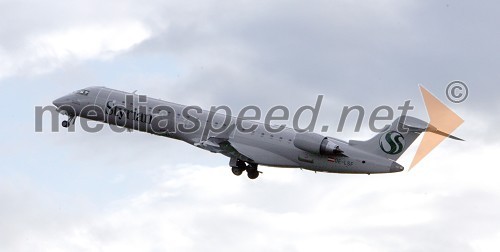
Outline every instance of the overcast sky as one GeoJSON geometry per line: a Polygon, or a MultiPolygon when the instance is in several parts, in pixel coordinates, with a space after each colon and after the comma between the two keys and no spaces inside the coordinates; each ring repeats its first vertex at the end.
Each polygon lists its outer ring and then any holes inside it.
{"type": "MultiPolygon", "coordinates": [[[[0,86],[3,96],[1,100],[0,233],[0,251],[365,251],[497,251],[500,247],[500,174],[497,158],[500,150],[498,127],[500,42],[498,30],[500,3],[493,1],[411,1],[389,0],[359,1],[261,1],[257,0],[207,1],[98,1],[94,0],[68,1],[0,0],[0,86]],[[331,125],[328,135],[344,139],[364,139],[371,135],[365,122],[361,133],[354,132],[350,123],[342,133],[335,132],[342,106],[363,105],[369,114],[376,106],[386,104],[394,108],[409,99],[416,108],[409,114],[428,120],[417,84],[423,85],[466,121],[453,133],[467,142],[446,140],[410,172],[381,175],[345,175],[262,167],[263,174],[256,180],[233,176],[228,166],[228,158],[198,149],[181,142],[136,132],[117,134],[107,129],[94,135],[80,131],[51,133],[47,124],[41,134],[34,131],[34,106],[49,105],[56,98],[83,87],[97,85],[143,94],[183,104],[208,106],[225,104],[236,110],[246,105],[260,105],[265,112],[271,105],[285,105],[291,108],[314,104],[317,95],[325,95],[318,123],[331,125]],[[460,105],[446,100],[445,88],[452,80],[460,80],[469,85],[469,98],[460,105]]],[[[416,149],[414,145],[399,162],[408,168],[416,149]]]]}

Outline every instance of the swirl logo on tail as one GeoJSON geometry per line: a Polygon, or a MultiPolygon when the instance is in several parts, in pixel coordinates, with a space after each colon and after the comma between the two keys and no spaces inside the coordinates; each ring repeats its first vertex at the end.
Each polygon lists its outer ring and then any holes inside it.
{"type": "Polygon", "coordinates": [[[391,131],[384,134],[380,137],[379,144],[380,148],[386,153],[391,155],[395,155],[401,153],[404,149],[405,142],[404,138],[402,134],[396,131],[391,131]]]}

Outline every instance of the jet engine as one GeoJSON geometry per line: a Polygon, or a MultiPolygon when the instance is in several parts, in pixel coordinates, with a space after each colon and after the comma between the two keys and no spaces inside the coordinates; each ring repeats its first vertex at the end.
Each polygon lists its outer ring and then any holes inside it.
{"type": "Polygon", "coordinates": [[[300,133],[296,134],[294,141],[294,146],[302,150],[315,154],[324,155],[328,155],[341,154],[342,152],[337,144],[332,141],[326,137],[316,133],[311,133],[300,133]]]}

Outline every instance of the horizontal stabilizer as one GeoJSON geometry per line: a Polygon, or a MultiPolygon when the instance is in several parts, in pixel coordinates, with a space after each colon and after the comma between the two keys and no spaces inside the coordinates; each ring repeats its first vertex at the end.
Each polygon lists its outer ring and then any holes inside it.
{"type": "Polygon", "coordinates": [[[417,118],[408,116],[404,116],[396,119],[392,124],[387,126],[379,133],[369,140],[364,141],[350,140],[349,144],[369,153],[373,154],[394,160],[398,159],[416,139],[422,132],[430,132],[456,140],[465,141],[462,139],[440,130],[426,122],[417,118]]]}
{"type": "Polygon", "coordinates": [[[439,130],[435,127],[431,125],[428,126],[430,127],[427,127],[426,131],[430,132],[443,136],[456,140],[462,141],[466,141],[462,139],[447,133],[439,130]]]}

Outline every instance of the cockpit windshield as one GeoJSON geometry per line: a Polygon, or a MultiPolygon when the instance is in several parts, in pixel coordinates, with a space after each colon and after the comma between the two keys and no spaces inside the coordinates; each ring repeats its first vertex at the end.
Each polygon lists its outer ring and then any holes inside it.
{"type": "Polygon", "coordinates": [[[83,90],[79,90],[74,93],[78,94],[87,96],[89,94],[89,90],[81,89],[83,90]]]}

